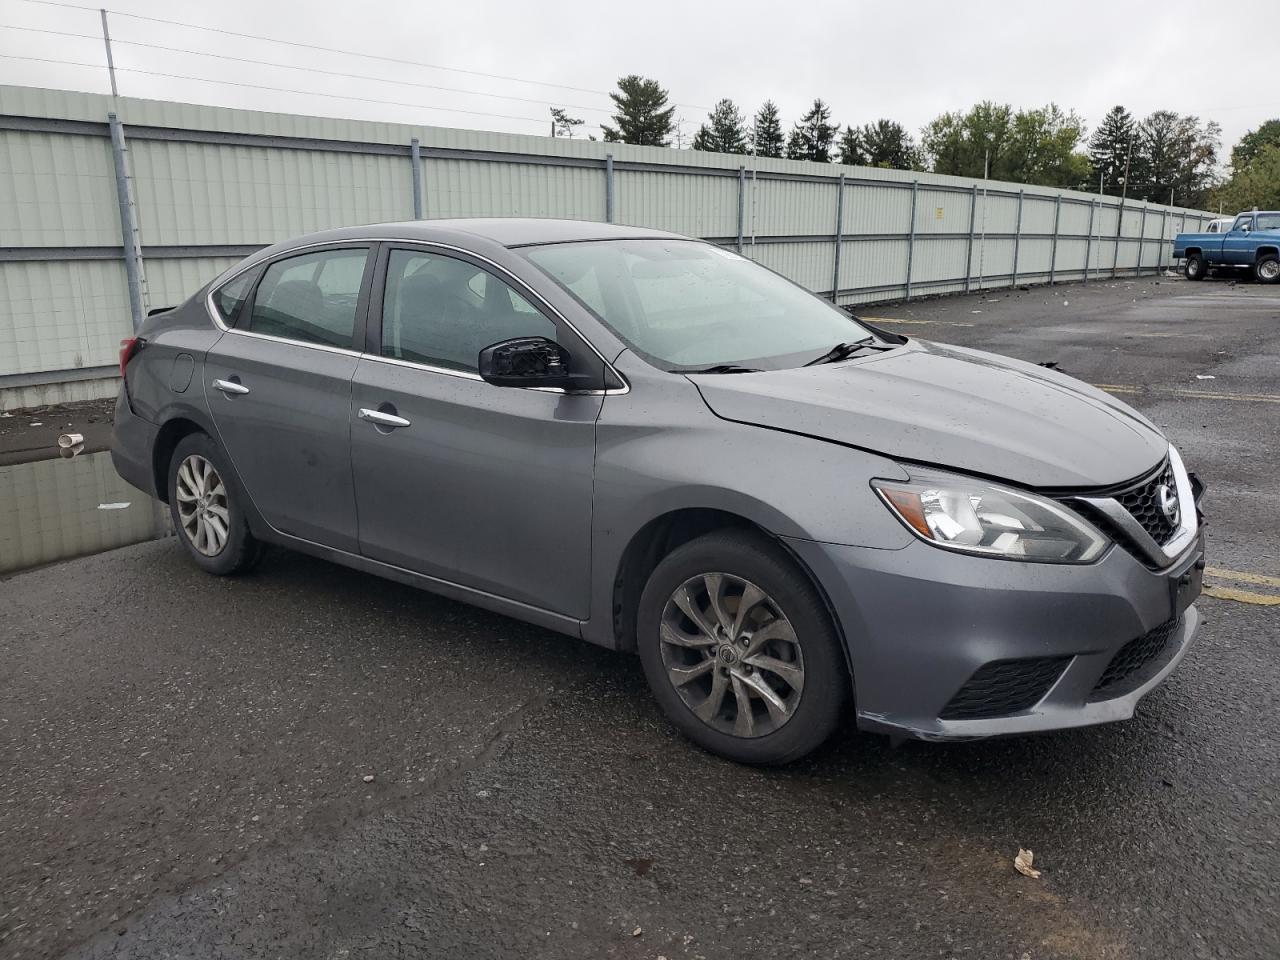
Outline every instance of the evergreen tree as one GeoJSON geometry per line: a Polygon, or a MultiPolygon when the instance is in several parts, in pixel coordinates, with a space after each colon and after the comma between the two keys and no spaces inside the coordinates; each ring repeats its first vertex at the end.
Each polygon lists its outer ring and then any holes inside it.
{"type": "Polygon", "coordinates": [[[1169,196],[1176,196],[1182,205],[1191,206],[1202,204],[1212,183],[1220,140],[1220,128],[1213,122],[1202,124],[1197,117],[1180,115],[1172,111],[1163,110],[1153,112],[1138,125],[1135,149],[1129,177],[1129,197],[1169,203],[1169,196]]]}
{"type": "Polygon", "coordinates": [[[815,99],[811,108],[795,126],[788,143],[788,158],[799,159],[823,163],[831,162],[831,150],[838,128],[830,123],[830,108],[820,99],[815,99]]]}
{"type": "Polygon", "coordinates": [[[839,163],[843,165],[867,165],[867,160],[860,132],[851,126],[846,126],[839,139],[839,163]]]}
{"type": "Polygon", "coordinates": [[[667,107],[668,93],[656,81],[633,74],[621,78],[618,82],[619,92],[609,94],[617,109],[613,118],[617,127],[602,125],[605,140],[639,145],[668,146],[674,127],[675,106],[667,107]]]}
{"type": "Polygon", "coordinates": [[[550,108],[552,120],[552,137],[573,137],[574,128],[585,123],[582,119],[569,117],[566,110],[555,107],[550,108]]]}
{"type": "Polygon", "coordinates": [[[1101,177],[1102,193],[1118,196],[1123,192],[1126,165],[1132,168],[1132,151],[1137,134],[1136,125],[1131,115],[1123,106],[1117,105],[1111,109],[1089,139],[1088,148],[1095,182],[1101,177]]]}
{"type": "Polygon", "coordinates": [[[863,163],[875,167],[906,170],[915,169],[921,166],[919,153],[910,135],[902,125],[892,120],[881,119],[873,123],[864,125],[858,135],[864,157],[863,163]]]}
{"type": "Polygon", "coordinates": [[[742,154],[747,152],[747,133],[744,119],[734,103],[727,98],[719,100],[708,116],[708,122],[702,124],[694,138],[692,145],[693,149],[721,153],[742,154]]]}
{"type": "Polygon", "coordinates": [[[1233,171],[1242,170],[1249,165],[1258,154],[1268,145],[1280,146],[1280,119],[1273,119],[1265,122],[1256,130],[1249,130],[1232,150],[1231,161],[1233,171]]]}
{"type": "Polygon", "coordinates": [[[784,141],[777,105],[771,100],[766,100],[755,115],[753,136],[755,156],[778,158],[783,157],[784,141]]]}

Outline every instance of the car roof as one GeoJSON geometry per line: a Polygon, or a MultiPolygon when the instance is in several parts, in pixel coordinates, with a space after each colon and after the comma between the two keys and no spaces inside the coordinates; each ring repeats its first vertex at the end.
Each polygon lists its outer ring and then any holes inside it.
{"type": "Polygon", "coordinates": [[[397,239],[450,242],[476,238],[507,247],[595,240],[634,239],[687,239],[677,234],[644,228],[587,221],[541,218],[496,218],[465,218],[392,222],[340,228],[297,237],[276,246],[277,249],[335,241],[366,239],[397,239]]]}

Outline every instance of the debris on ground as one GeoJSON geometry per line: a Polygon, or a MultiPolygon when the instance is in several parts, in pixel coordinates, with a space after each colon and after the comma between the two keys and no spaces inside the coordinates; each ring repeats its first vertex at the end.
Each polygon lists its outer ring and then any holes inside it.
{"type": "Polygon", "coordinates": [[[1040,361],[1037,365],[1044,368],[1056,370],[1059,368],[1059,361],[1053,360],[1048,361],[1040,361]]]}
{"type": "Polygon", "coordinates": [[[1021,874],[1033,879],[1039,879],[1041,876],[1041,871],[1033,867],[1034,852],[1029,849],[1020,848],[1018,853],[1013,862],[1016,870],[1021,874]]]}
{"type": "Polygon", "coordinates": [[[373,774],[364,775],[362,779],[364,783],[372,783],[375,778],[373,774]]]}
{"type": "Polygon", "coordinates": [[[57,443],[60,448],[69,448],[84,443],[84,438],[82,434],[78,433],[67,433],[59,435],[57,443]]]}
{"type": "Polygon", "coordinates": [[[1063,304],[1064,308],[1065,307],[1069,306],[1069,301],[1064,299],[1063,304]]]}
{"type": "Polygon", "coordinates": [[[99,510],[120,510],[125,509],[131,506],[131,502],[113,502],[109,503],[100,503],[97,508],[99,510]]]}
{"type": "Polygon", "coordinates": [[[1196,375],[1196,380],[1210,380],[1215,379],[1215,375],[1196,375]]]}
{"type": "Polygon", "coordinates": [[[633,937],[637,937],[641,936],[643,932],[641,926],[636,926],[633,930],[631,934],[633,937]]]}

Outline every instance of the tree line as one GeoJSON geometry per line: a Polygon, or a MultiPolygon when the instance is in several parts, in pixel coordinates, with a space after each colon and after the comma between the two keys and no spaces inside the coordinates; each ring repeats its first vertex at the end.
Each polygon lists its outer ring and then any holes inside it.
{"type": "MultiPolygon", "coordinates": [[[[1139,120],[1121,105],[1111,109],[1091,135],[1077,112],[1053,104],[1025,110],[985,100],[966,111],[944,113],[926,124],[917,141],[902,124],[886,118],[859,126],[834,122],[831,107],[820,97],[786,130],[777,105],[768,99],[750,118],[728,97],[717,102],[691,140],[695,150],[919,171],[1073,189],[1192,207],[1223,203],[1223,209],[1280,208],[1280,120],[1273,120],[1246,135],[1232,151],[1229,176],[1219,174],[1221,130],[1217,123],[1161,109],[1139,120]]],[[[677,135],[676,109],[658,81],[633,74],[619,79],[612,124],[601,126],[605,141],[668,147],[677,135]]],[[[553,108],[552,136],[571,136],[582,121],[553,108]]]]}

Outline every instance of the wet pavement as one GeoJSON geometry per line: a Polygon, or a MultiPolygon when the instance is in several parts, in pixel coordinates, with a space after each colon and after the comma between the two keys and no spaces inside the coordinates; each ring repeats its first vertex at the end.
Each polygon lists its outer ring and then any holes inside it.
{"type": "MultiPolygon", "coordinates": [[[[198,572],[170,537],[32,570],[0,584],[0,957],[627,957],[1270,958],[1280,955],[1279,669],[1280,607],[1248,600],[1204,598],[1205,629],[1182,665],[1127,724],[1028,738],[945,746],[889,743],[849,729],[813,758],[780,772],[745,769],[706,755],[677,737],[659,715],[633,659],[310,558],[273,550],[253,576],[218,580],[198,572]],[[1018,846],[1034,848],[1039,881],[1012,870],[1018,846]]],[[[1271,287],[1149,282],[999,293],[868,309],[906,333],[1042,360],[1115,391],[1160,423],[1210,485],[1212,583],[1253,598],[1280,595],[1280,296],[1271,287]]],[[[20,543],[33,564],[117,544],[130,510],[98,511],[100,503],[144,500],[136,491],[113,487],[103,455],[0,468],[0,558],[20,543]]]]}

